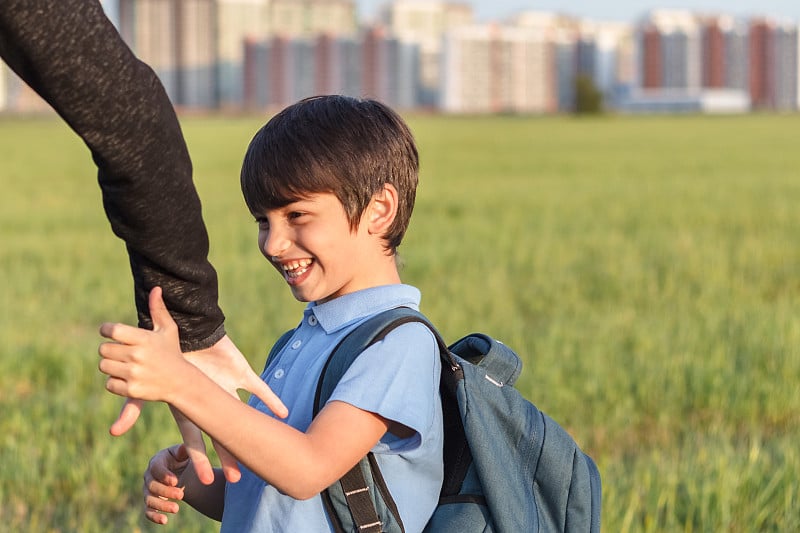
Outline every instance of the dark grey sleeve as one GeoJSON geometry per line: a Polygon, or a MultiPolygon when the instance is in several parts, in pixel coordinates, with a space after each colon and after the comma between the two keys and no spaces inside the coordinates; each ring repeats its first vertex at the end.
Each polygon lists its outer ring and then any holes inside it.
{"type": "Polygon", "coordinates": [[[96,0],[3,0],[0,10],[0,55],[16,73],[49,103],[89,147],[97,167],[104,207],[114,233],[125,241],[130,259],[140,326],[151,328],[147,300],[149,290],[155,286],[163,287],[166,304],[180,327],[182,348],[186,351],[208,347],[224,335],[224,316],[218,305],[217,274],[208,260],[208,235],[202,218],[200,201],[192,180],[192,166],[178,120],[162,85],[152,70],[132,54],[96,0]]]}

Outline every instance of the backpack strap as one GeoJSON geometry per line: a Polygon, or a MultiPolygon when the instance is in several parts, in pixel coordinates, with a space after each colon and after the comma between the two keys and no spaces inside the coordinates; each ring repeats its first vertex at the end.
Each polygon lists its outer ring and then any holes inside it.
{"type": "MultiPolygon", "coordinates": [[[[371,477],[376,489],[402,533],[404,528],[396,505],[383,478],[374,455],[370,452],[337,482],[324,491],[322,495],[323,503],[336,532],[345,531],[343,523],[349,523],[351,518],[358,532],[382,532],[384,525],[379,518],[373,494],[367,479],[371,477]],[[351,517],[342,516],[345,505],[351,517]]],[[[449,353],[440,336],[426,318],[419,312],[406,307],[399,307],[379,313],[354,329],[334,348],[323,369],[316,390],[313,413],[315,417],[330,397],[338,383],[352,363],[366,348],[381,340],[396,327],[409,322],[422,322],[433,332],[443,353],[449,353]]]]}

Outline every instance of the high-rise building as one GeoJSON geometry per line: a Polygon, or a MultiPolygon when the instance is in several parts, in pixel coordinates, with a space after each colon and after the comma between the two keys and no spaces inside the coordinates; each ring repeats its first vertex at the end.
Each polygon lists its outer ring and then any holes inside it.
{"type": "Polygon", "coordinates": [[[319,34],[329,34],[335,36],[346,36],[353,37],[356,33],[358,28],[355,3],[353,0],[267,0],[272,34],[290,38],[303,37],[313,37],[319,34]]]}
{"type": "Polygon", "coordinates": [[[554,59],[554,48],[544,35],[530,28],[510,26],[480,25],[452,30],[445,35],[443,58],[442,110],[449,112],[486,113],[502,112],[547,113],[557,111],[557,83],[554,59]]]}
{"type": "Polygon", "coordinates": [[[217,71],[217,39],[216,0],[119,0],[119,27],[121,35],[137,55],[155,70],[175,106],[207,108],[218,105],[217,71]]]}
{"type": "Polygon", "coordinates": [[[343,0],[120,0],[119,11],[120,32],[139,57],[153,67],[176,105],[192,107],[240,106],[244,97],[244,55],[246,39],[263,40],[274,33],[305,34],[317,27],[339,31],[347,26],[354,27],[354,10],[352,2],[343,0]],[[342,8],[349,9],[350,19],[337,16],[342,8]]]}
{"type": "Polygon", "coordinates": [[[264,41],[270,33],[270,23],[268,7],[268,0],[217,0],[217,70],[219,102],[222,107],[239,106],[244,102],[244,84],[248,75],[244,72],[246,41],[258,42],[264,41]]]}
{"type": "Polygon", "coordinates": [[[717,17],[710,17],[700,21],[702,60],[701,66],[702,74],[702,87],[707,88],[721,88],[726,87],[727,73],[727,57],[725,52],[726,44],[725,34],[726,26],[732,25],[726,20],[722,20],[717,17]]]}
{"type": "Polygon", "coordinates": [[[654,26],[647,24],[641,30],[638,46],[640,60],[639,71],[641,74],[641,81],[640,86],[645,89],[657,89],[663,87],[663,62],[662,41],[660,31],[654,26]]]}
{"type": "Polygon", "coordinates": [[[523,28],[542,36],[549,47],[554,75],[556,110],[571,111],[575,108],[575,92],[577,76],[581,73],[595,72],[595,41],[587,35],[584,40],[581,33],[584,26],[579,19],[563,15],[530,11],[519,13],[510,20],[515,27],[523,28]]]}
{"type": "Polygon", "coordinates": [[[598,89],[603,93],[607,100],[611,100],[618,91],[625,87],[629,87],[634,81],[633,71],[634,67],[631,53],[632,45],[632,32],[629,24],[613,22],[600,22],[583,20],[580,24],[578,47],[578,73],[590,77],[598,89]]]}
{"type": "Polygon", "coordinates": [[[379,25],[365,30],[361,38],[362,54],[361,85],[361,95],[382,101],[393,107],[407,109],[419,105],[418,95],[420,86],[420,48],[417,44],[398,39],[379,25]]]}
{"type": "Polygon", "coordinates": [[[283,107],[305,97],[321,94],[340,94],[375,98],[401,110],[417,106],[415,98],[419,81],[418,70],[418,47],[389,37],[378,28],[373,28],[356,37],[337,37],[321,34],[313,38],[303,37],[288,38],[276,35],[265,41],[248,41],[245,56],[245,103],[251,107],[283,107]]]}
{"type": "Polygon", "coordinates": [[[746,111],[750,105],[749,97],[742,87],[743,74],[742,61],[742,28],[727,16],[705,16],[682,10],[656,10],[646,14],[636,26],[638,47],[639,83],[616,103],[621,109],[632,111],[665,112],[719,112],[730,113],[746,111]]]}
{"type": "Polygon", "coordinates": [[[749,92],[748,74],[749,70],[748,53],[748,36],[747,25],[741,21],[733,20],[731,27],[724,27],[725,51],[725,87],[746,92],[749,92]]]}
{"type": "Polygon", "coordinates": [[[465,2],[397,0],[393,2],[385,4],[380,16],[380,24],[385,26],[390,36],[406,43],[414,44],[419,50],[419,71],[420,83],[418,99],[421,105],[432,106],[438,103],[441,80],[442,36],[453,29],[474,24],[474,15],[471,5],[465,2]]]}
{"type": "Polygon", "coordinates": [[[800,94],[798,86],[798,76],[800,72],[798,64],[798,45],[798,25],[785,23],[776,25],[774,35],[775,43],[774,47],[775,73],[774,91],[775,89],[774,103],[775,109],[782,111],[796,111],[800,102],[800,94]]]}
{"type": "Polygon", "coordinates": [[[775,61],[773,31],[773,24],[765,19],[753,19],[750,24],[749,31],[749,89],[752,105],[756,109],[772,108],[775,104],[774,95],[774,75],[775,61]]]}
{"type": "MultiPolygon", "coordinates": [[[[388,0],[375,27],[361,28],[357,22],[356,0],[100,0],[134,52],[154,69],[177,107],[278,107],[310,94],[335,93],[375,97],[399,108],[436,107],[452,112],[508,112],[547,113],[574,109],[577,76],[590,77],[611,107],[646,109],[653,102],[659,110],[741,109],[743,101],[754,109],[796,110],[800,108],[800,37],[797,24],[762,18],[736,18],[726,15],[703,15],[687,10],[656,10],[646,13],[635,25],[584,20],[559,14],[527,11],[516,14],[502,24],[476,24],[469,0],[388,0]]],[[[49,107],[5,66],[0,66],[0,110],[40,111],[49,107]]]]}
{"type": "Polygon", "coordinates": [[[650,89],[660,88],[683,89],[696,89],[701,87],[701,44],[700,29],[696,17],[692,12],[680,10],[654,10],[647,14],[639,26],[640,37],[639,41],[642,79],[641,86],[650,89]]]}

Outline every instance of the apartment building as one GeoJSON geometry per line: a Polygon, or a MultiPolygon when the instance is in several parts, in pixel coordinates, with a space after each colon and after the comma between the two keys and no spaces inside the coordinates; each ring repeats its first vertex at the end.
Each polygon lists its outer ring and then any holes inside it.
{"type": "Polygon", "coordinates": [[[642,73],[641,86],[650,89],[662,88],[671,89],[696,89],[702,86],[701,57],[701,48],[702,44],[700,26],[696,17],[692,12],[683,10],[655,10],[648,13],[640,22],[638,30],[640,35],[639,48],[641,52],[640,72],[642,73]]]}
{"type": "Polygon", "coordinates": [[[479,25],[452,30],[445,37],[443,53],[442,97],[441,110],[452,113],[485,113],[508,112],[538,113],[555,112],[558,106],[557,81],[554,65],[554,48],[544,35],[529,28],[500,25],[479,25]]]}
{"type": "MultiPolygon", "coordinates": [[[[443,109],[449,112],[513,112],[536,113],[569,112],[574,108],[576,76],[588,76],[605,95],[610,108],[647,110],[650,101],[658,110],[701,110],[715,107],[728,112],[749,109],[791,111],[800,109],[800,39],[796,22],[659,9],[647,13],[633,24],[599,22],[551,13],[523,11],[500,23],[476,23],[470,2],[410,0],[388,1],[374,26],[359,27],[355,0],[102,0],[105,8],[134,52],[157,72],[176,107],[204,109],[281,106],[309,94],[334,93],[372,96],[404,109],[418,107],[443,109]]],[[[4,66],[0,71],[0,110],[38,111],[49,107],[4,66]]]]}
{"type": "Polygon", "coordinates": [[[774,109],[782,111],[795,110],[800,108],[800,93],[798,85],[798,78],[800,74],[800,68],[798,62],[798,52],[800,45],[798,38],[798,28],[796,24],[782,23],[777,23],[774,29],[774,61],[775,65],[774,96],[774,109]]]}
{"type": "Polygon", "coordinates": [[[370,28],[355,37],[320,35],[313,37],[286,38],[277,35],[264,41],[248,41],[245,55],[245,104],[249,107],[281,108],[302,98],[318,94],[341,94],[378,99],[398,109],[409,109],[416,106],[419,87],[419,51],[416,45],[404,42],[390,36],[381,28],[370,28]]]}
{"type": "Polygon", "coordinates": [[[420,84],[418,98],[420,106],[434,106],[438,103],[441,80],[442,46],[443,38],[449,31],[474,24],[474,14],[471,4],[463,2],[408,0],[399,0],[384,5],[379,18],[380,24],[384,25],[389,35],[401,42],[417,45],[419,52],[419,72],[420,84]]]}
{"type": "MultiPolygon", "coordinates": [[[[119,0],[119,25],[121,34],[139,57],[152,66],[162,80],[175,105],[195,108],[241,106],[244,99],[245,68],[245,41],[263,40],[276,36],[287,38],[310,38],[317,35],[354,35],[357,30],[355,3],[351,0],[119,0]]],[[[304,58],[298,48],[293,57],[304,58]]]]}
{"type": "Polygon", "coordinates": [[[629,24],[618,22],[605,22],[581,20],[579,29],[577,70],[578,74],[585,75],[592,79],[597,87],[605,96],[608,101],[612,100],[621,89],[632,87],[636,80],[636,73],[633,30],[629,24]]]}
{"type": "Polygon", "coordinates": [[[219,99],[217,68],[217,13],[215,0],[119,0],[119,29],[123,38],[139,57],[153,68],[161,80],[174,105],[181,107],[207,108],[217,106],[219,99]]]}
{"type": "Polygon", "coordinates": [[[219,104],[221,108],[240,107],[245,97],[244,92],[245,74],[244,70],[246,42],[264,40],[271,34],[271,21],[268,8],[269,4],[263,0],[217,0],[217,71],[219,104]]]}
{"type": "Polygon", "coordinates": [[[286,37],[310,37],[320,34],[354,37],[358,28],[355,4],[354,0],[266,0],[269,5],[269,17],[272,22],[272,33],[286,37]]]}

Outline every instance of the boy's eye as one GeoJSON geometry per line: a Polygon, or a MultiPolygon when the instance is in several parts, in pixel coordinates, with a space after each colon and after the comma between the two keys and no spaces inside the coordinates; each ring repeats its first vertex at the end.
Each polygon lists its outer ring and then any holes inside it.
{"type": "Polygon", "coordinates": [[[269,223],[267,219],[265,218],[256,218],[255,220],[260,230],[265,230],[269,229],[269,223]]]}
{"type": "Polygon", "coordinates": [[[304,213],[300,212],[291,212],[288,214],[288,218],[291,219],[295,219],[300,217],[303,216],[304,213]]]}

